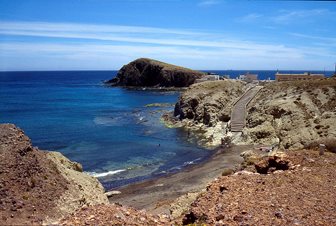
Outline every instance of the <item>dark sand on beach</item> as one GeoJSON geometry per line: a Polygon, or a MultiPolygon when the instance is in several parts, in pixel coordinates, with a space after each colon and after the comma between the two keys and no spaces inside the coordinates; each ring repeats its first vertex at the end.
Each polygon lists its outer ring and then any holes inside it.
{"type": "Polygon", "coordinates": [[[222,174],[223,170],[227,168],[234,168],[240,164],[243,160],[240,156],[241,153],[252,148],[252,146],[235,146],[228,149],[218,149],[214,155],[206,162],[191,166],[180,172],[156,179],[149,180],[144,182],[133,184],[120,188],[121,194],[116,196],[114,196],[109,199],[111,203],[118,203],[136,208],[137,209],[145,209],[152,213],[169,213],[169,205],[177,198],[185,194],[192,192],[198,192],[205,188],[209,183],[222,174]]]}

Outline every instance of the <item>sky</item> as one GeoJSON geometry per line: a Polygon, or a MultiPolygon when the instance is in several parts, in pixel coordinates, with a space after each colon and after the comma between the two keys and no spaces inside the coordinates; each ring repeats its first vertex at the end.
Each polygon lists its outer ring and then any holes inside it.
{"type": "Polygon", "coordinates": [[[45,70],[116,70],[136,58],[145,57],[200,70],[333,70],[336,59],[336,2],[330,1],[258,1],[182,0],[22,0],[0,0],[0,71],[45,70]]]}

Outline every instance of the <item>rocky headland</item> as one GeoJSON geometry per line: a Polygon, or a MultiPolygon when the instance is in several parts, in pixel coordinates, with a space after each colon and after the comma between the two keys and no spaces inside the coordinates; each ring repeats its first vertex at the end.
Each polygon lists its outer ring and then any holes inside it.
{"type": "Polygon", "coordinates": [[[193,84],[187,90],[181,94],[179,99],[175,106],[173,114],[165,114],[163,117],[168,126],[177,127],[182,127],[186,129],[190,135],[196,137],[197,142],[201,145],[208,147],[215,147],[221,145],[221,140],[225,135],[228,128],[228,123],[230,119],[231,108],[248,87],[244,85],[244,83],[239,81],[231,80],[225,79],[227,80],[209,81],[193,84]]]}
{"type": "Polygon", "coordinates": [[[113,86],[140,87],[187,87],[194,83],[198,79],[202,78],[205,74],[205,73],[174,65],[147,58],[139,58],[123,66],[119,71],[116,77],[110,80],[105,82],[105,84],[113,86]]]}
{"type": "Polygon", "coordinates": [[[336,79],[329,78],[322,80],[286,82],[276,82],[264,84],[263,88],[247,106],[247,112],[246,125],[241,134],[231,133],[229,129],[231,109],[237,100],[249,87],[240,81],[230,80],[205,82],[192,85],[181,95],[175,107],[174,113],[164,115],[163,118],[169,126],[180,126],[191,132],[192,135],[197,136],[200,144],[207,146],[217,146],[224,142],[229,141],[235,144],[249,144],[274,145],[281,148],[294,150],[306,147],[317,142],[327,143],[336,138],[336,79]]]}

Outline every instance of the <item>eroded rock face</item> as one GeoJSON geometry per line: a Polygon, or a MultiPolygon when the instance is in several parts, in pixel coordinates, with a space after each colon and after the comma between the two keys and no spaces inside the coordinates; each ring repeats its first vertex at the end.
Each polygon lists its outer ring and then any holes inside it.
{"type": "Polygon", "coordinates": [[[72,162],[59,153],[55,152],[44,152],[32,146],[30,139],[19,129],[11,124],[0,124],[0,225],[26,225],[48,223],[54,222],[66,215],[73,212],[83,205],[88,204],[108,203],[104,190],[100,183],[94,178],[81,172],[82,169],[80,164],[72,162]]]}
{"type": "Polygon", "coordinates": [[[175,106],[174,115],[179,117],[181,120],[185,119],[189,119],[199,123],[202,123],[208,126],[214,126],[218,121],[227,122],[230,120],[230,112],[232,107],[234,103],[243,93],[244,87],[243,83],[237,81],[229,80],[222,80],[218,81],[214,81],[204,82],[192,85],[189,89],[180,96],[179,100],[175,106]]]}
{"type": "Polygon", "coordinates": [[[116,77],[106,82],[107,84],[115,86],[133,86],[156,87],[187,87],[195,82],[195,80],[203,77],[205,73],[197,71],[173,65],[150,59],[144,58],[140,58],[125,65],[120,69],[116,77]]]}
{"type": "Polygon", "coordinates": [[[268,84],[259,92],[254,100],[250,103],[247,118],[247,125],[243,132],[243,139],[248,143],[270,144],[279,143],[281,148],[290,149],[299,149],[304,147],[313,141],[319,141],[323,142],[336,136],[336,80],[332,79],[327,80],[307,81],[289,82],[268,84]]]}
{"type": "Polygon", "coordinates": [[[221,80],[217,81],[210,81],[194,84],[187,89],[184,93],[183,92],[175,106],[174,113],[175,118],[170,119],[171,123],[181,126],[190,131],[200,145],[212,148],[221,145],[222,141],[226,134],[228,121],[230,120],[231,109],[236,100],[244,93],[245,87],[242,82],[233,80],[221,80]],[[179,121],[175,121],[178,117],[179,121]]]}

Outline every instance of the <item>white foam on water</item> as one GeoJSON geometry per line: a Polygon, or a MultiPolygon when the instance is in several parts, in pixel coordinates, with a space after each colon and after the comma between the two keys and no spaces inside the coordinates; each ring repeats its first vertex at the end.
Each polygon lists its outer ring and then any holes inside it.
{"type": "Polygon", "coordinates": [[[119,169],[121,170],[117,170],[105,172],[100,173],[92,172],[87,172],[88,174],[94,177],[105,177],[105,176],[117,174],[123,172],[127,170],[125,169],[119,169]]]}
{"type": "Polygon", "coordinates": [[[198,161],[202,159],[200,158],[198,158],[192,161],[183,162],[185,163],[183,165],[185,166],[195,164],[197,163],[194,163],[198,161]]]}

